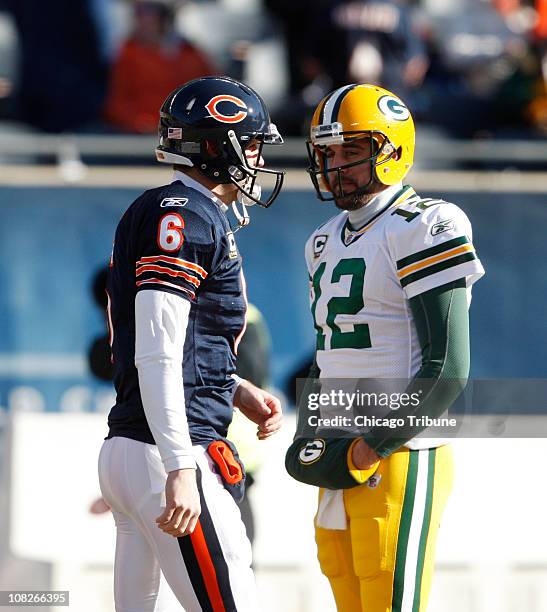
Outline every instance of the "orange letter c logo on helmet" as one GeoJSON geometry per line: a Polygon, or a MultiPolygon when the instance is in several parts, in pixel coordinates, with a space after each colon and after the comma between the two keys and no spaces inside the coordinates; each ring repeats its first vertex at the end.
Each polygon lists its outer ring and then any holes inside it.
{"type": "Polygon", "coordinates": [[[205,106],[211,116],[218,121],[225,123],[237,123],[243,120],[248,114],[248,109],[245,103],[240,99],[231,95],[224,94],[213,97],[205,106]],[[232,115],[226,115],[217,110],[217,106],[223,102],[228,102],[232,104],[237,108],[242,109],[232,115]]]}

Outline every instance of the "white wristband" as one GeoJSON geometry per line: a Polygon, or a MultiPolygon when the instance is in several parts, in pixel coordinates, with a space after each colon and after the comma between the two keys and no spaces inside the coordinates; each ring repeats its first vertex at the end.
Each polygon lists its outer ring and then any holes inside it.
{"type": "MultiPolygon", "coordinates": [[[[246,380],[236,375],[238,374],[232,373],[234,374],[231,374],[232,379],[234,379],[236,383],[236,386],[234,390],[234,395],[237,390],[237,388],[246,380]]],[[[232,405],[233,411],[235,412],[239,411],[239,408],[233,404],[232,405]]]]}
{"type": "Polygon", "coordinates": [[[241,377],[234,373],[230,375],[236,382],[236,387],[246,381],[246,379],[241,378],[241,377]]]}

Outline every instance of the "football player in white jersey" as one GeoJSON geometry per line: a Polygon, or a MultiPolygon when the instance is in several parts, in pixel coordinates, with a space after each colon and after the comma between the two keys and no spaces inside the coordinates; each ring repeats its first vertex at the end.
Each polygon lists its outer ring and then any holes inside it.
{"type": "MultiPolygon", "coordinates": [[[[312,182],[321,200],[332,200],[341,211],[314,232],[304,249],[311,285],[311,309],[317,334],[316,357],[306,385],[322,392],[336,387],[336,379],[371,381],[405,381],[407,396],[418,393],[420,401],[400,405],[396,415],[416,426],[388,428],[375,425],[359,429],[356,433],[341,435],[324,419],[321,432],[309,418],[309,393],[302,394],[296,438],[287,453],[286,466],[292,477],[320,488],[315,532],[321,569],[330,582],[339,611],[348,612],[422,612],[426,610],[433,569],[435,544],[440,519],[452,486],[452,454],[446,440],[420,436],[425,418],[440,417],[451,405],[465,386],[469,370],[469,310],[471,285],[485,273],[473,246],[470,221],[459,207],[441,200],[421,197],[403,181],[413,163],[415,131],[410,111],[397,96],[375,85],[347,85],[325,96],[313,115],[308,146],[312,182]]],[[[333,407],[322,405],[320,416],[328,414],[333,407]]]]}

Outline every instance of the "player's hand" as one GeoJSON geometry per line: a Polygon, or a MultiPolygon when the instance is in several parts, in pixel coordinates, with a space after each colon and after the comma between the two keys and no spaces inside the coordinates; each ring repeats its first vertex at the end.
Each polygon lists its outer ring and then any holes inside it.
{"type": "Polygon", "coordinates": [[[92,503],[89,509],[89,513],[99,515],[108,512],[111,508],[109,504],[105,501],[103,497],[99,497],[92,503]]]}
{"type": "Polygon", "coordinates": [[[352,449],[352,461],[356,468],[362,470],[368,470],[381,459],[379,455],[362,439],[359,439],[352,449]]]}
{"type": "Polygon", "coordinates": [[[165,486],[166,506],[164,512],[155,520],[159,528],[166,533],[175,537],[181,537],[193,533],[201,512],[200,499],[196,481],[196,469],[182,469],[169,472],[165,486]]]}
{"type": "Polygon", "coordinates": [[[281,428],[282,422],[282,413],[280,400],[269,392],[259,388],[246,380],[242,380],[236,390],[234,397],[234,405],[250,420],[258,425],[257,436],[260,440],[266,439],[274,434],[281,428]]]}

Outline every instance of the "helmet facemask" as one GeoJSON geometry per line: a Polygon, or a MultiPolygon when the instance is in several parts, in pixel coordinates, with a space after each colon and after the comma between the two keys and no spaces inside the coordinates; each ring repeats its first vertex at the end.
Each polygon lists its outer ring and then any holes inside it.
{"type": "Polygon", "coordinates": [[[244,206],[250,206],[257,204],[265,208],[269,207],[279,194],[284,180],[284,172],[266,168],[260,165],[262,158],[262,152],[265,144],[282,144],[283,141],[274,124],[270,124],[269,134],[263,134],[255,136],[251,139],[247,139],[247,143],[242,143],[233,130],[228,130],[229,149],[231,149],[228,159],[235,162],[228,167],[229,181],[237,187],[238,191],[237,200],[244,206]],[[275,179],[275,183],[271,188],[267,200],[262,200],[262,186],[258,180],[266,176],[275,179]],[[257,143],[256,153],[249,155],[247,149],[252,139],[257,143]]]}
{"type": "Polygon", "coordinates": [[[373,186],[382,184],[377,173],[377,168],[398,155],[397,151],[386,135],[382,132],[376,131],[340,132],[329,135],[314,133],[313,139],[306,142],[310,164],[308,171],[318,197],[322,201],[331,201],[370,193],[373,186]],[[353,162],[330,168],[328,166],[328,160],[325,154],[326,147],[333,144],[340,145],[348,142],[366,137],[370,138],[372,146],[372,154],[353,162]],[[370,169],[370,178],[367,183],[349,192],[344,191],[342,180],[344,170],[369,163],[370,169]],[[331,178],[333,173],[336,173],[335,180],[338,186],[338,194],[334,193],[331,187],[331,178]]]}

